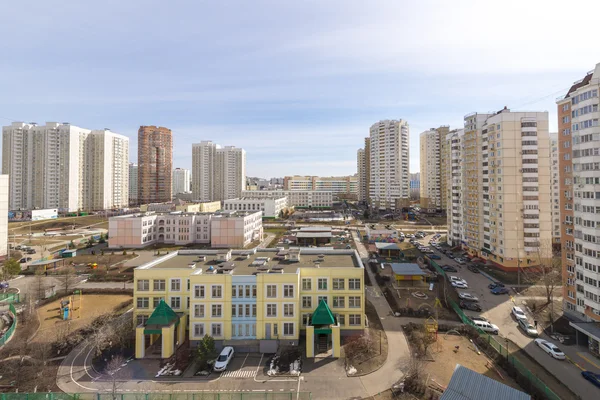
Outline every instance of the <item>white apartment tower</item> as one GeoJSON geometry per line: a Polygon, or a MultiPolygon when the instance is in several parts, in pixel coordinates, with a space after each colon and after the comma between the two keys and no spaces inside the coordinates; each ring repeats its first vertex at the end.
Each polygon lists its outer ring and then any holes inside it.
{"type": "Polygon", "coordinates": [[[194,200],[203,201],[222,201],[241,197],[242,190],[245,190],[246,172],[246,154],[243,149],[232,146],[228,146],[222,147],[210,141],[203,141],[192,146],[192,189],[194,200]]]}
{"type": "Polygon", "coordinates": [[[138,205],[138,165],[135,163],[130,163],[129,166],[129,205],[138,205]]]}
{"type": "Polygon", "coordinates": [[[561,229],[560,222],[560,197],[559,174],[559,152],[558,133],[550,133],[550,165],[551,195],[552,230],[553,244],[560,244],[561,229]]]}
{"type": "Polygon", "coordinates": [[[56,208],[62,211],[92,210],[126,206],[128,202],[128,175],[129,139],[106,130],[94,131],[77,127],[67,123],[48,122],[42,126],[16,122],[9,126],[3,127],[3,149],[2,172],[10,175],[9,202],[10,209],[56,208]]]}
{"type": "Polygon", "coordinates": [[[439,209],[442,207],[441,166],[440,161],[441,147],[440,136],[437,130],[432,128],[431,130],[425,131],[420,134],[420,204],[423,209],[439,209]]]}
{"type": "Polygon", "coordinates": [[[410,196],[409,167],[409,126],[406,120],[384,120],[372,125],[370,129],[370,181],[369,194],[372,206],[381,209],[396,209],[408,204],[410,196]]]}
{"type": "Polygon", "coordinates": [[[450,246],[457,246],[463,244],[464,240],[463,223],[463,204],[462,200],[463,186],[463,156],[462,143],[464,135],[464,129],[452,131],[448,134],[446,139],[449,143],[450,147],[450,158],[449,163],[450,177],[448,183],[450,187],[450,197],[447,203],[447,212],[448,230],[447,241],[450,246]]]}
{"type": "Polygon", "coordinates": [[[190,170],[182,168],[177,168],[173,170],[172,184],[173,196],[180,193],[190,192],[191,178],[190,174],[190,170]]]}

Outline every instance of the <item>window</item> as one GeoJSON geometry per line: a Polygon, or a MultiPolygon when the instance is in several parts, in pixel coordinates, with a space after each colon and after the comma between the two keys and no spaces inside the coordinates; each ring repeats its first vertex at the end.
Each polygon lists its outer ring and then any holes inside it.
{"type": "Polygon", "coordinates": [[[284,323],[283,326],[283,335],[286,336],[293,336],[294,334],[294,323],[284,323]]]}
{"type": "Polygon", "coordinates": [[[345,308],[345,297],[343,296],[333,296],[333,307],[336,308],[345,308]]]}
{"type": "Polygon", "coordinates": [[[306,308],[308,309],[312,308],[312,297],[310,296],[302,296],[302,308],[306,308]]]}
{"type": "Polygon", "coordinates": [[[164,299],[163,297],[154,297],[153,300],[153,308],[156,308],[162,299],[163,301],[164,299]]]}
{"type": "Polygon", "coordinates": [[[179,297],[171,297],[170,302],[171,308],[176,309],[180,309],[181,307],[181,298],[179,297]]]}
{"type": "Polygon", "coordinates": [[[250,298],[251,296],[251,285],[245,285],[245,296],[246,298],[250,298]]]}
{"type": "Polygon", "coordinates": [[[305,326],[310,325],[311,314],[307,313],[306,314],[302,314],[302,325],[305,326]]]}
{"type": "Polygon", "coordinates": [[[283,296],[287,298],[293,298],[294,296],[294,285],[284,285],[283,288],[283,296]]]}
{"type": "Polygon", "coordinates": [[[140,291],[149,291],[149,280],[138,280],[137,283],[137,290],[140,291]]]}
{"type": "Polygon", "coordinates": [[[284,317],[294,317],[294,304],[284,304],[284,317]]]}
{"type": "Polygon", "coordinates": [[[211,316],[214,317],[222,317],[222,305],[220,304],[213,304],[211,307],[211,316]]]}
{"type": "Polygon", "coordinates": [[[165,291],[165,280],[154,280],[153,283],[154,291],[165,291]]]}
{"type": "Polygon", "coordinates": [[[276,298],[277,296],[277,286],[275,285],[267,285],[267,298],[276,298]]]}
{"type": "Polygon", "coordinates": [[[212,285],[211,290],[212,298],[222,298],[222,286],[220,285],[212,285]]]}
{"type": "Polygon", "coordinates": [[[252,315],[250,316],[255,317],[257,316],[257,306],[256,304],[252,304],[252,315]]]}
{"type": "Polygon", "coordinates": [[[243,296],[243,289],[244,289],[243,285],[239,285],[238,287],[237,285],[237,297],[242,298],[243,296]]]}
{"type": "Polygon", "coordinates": [[[204,337],[205,333],[204,324],[202,323],[195,323],[194,325],[193,323],[193,328],[194,336],[198,338],[203,337],[204,337]]]}
{"type": "Polygon", "coordinates": [[[194,317],[197,318],[204,318],[205,314],[205,308],[204,304],[194,304],[194,317]]]}
{"type": "Polygon", "coordinates": [[[354,278],[356,279],[349,279],[349,289],[352,290],[360,290],[361,288],[361,284],[360,279],[354,278]]]}
{"type": "Polygon", "coordinates": [[[318,301],[319,305],[322,299],[327,305],[328,303],[328,296],[318,296],[318,301]]]}
{"type": "Polygon", "coordinates": [[[269,317],[276,317],[277,315],[277,305],[275,304],[267,304],[267,311],[266,316],[269,317]]]}
{"type": "Polygon", "coordinates": [[[274,336],[278,336],[278,325],[279,324],[275,323],[273,325],[273,334],[274,336]]]}
{"type": "Polygon", "coordinates": [[[252,285],[252,298],[256,298],[257,296],[257,285],[252,285]]]}
{"type": "Polygon", "coordinates": [[[342,278],[333,278],[332,286],[333,290],[344,290],[345,288],[345,280],[342,278]]]}
{"type": "Polygon", "coordinates": [[[310,278],[303,278],[302,281],[302,290],[305,291],[311,291],[312,289],[312,279],[310,278]]]}
{"type": "Polygon", "coordinates": [[[361,322],[361,318],[360,314],[353,314],[349,315],[349,325],[352,326],[360,326],[361,322]]]}
{"type": "Polygon", "coordinates": [[[171,279],[171,291],[181,291],[181,279],[171,279]]]}
{"type": "Polygon", "coordinates": [[[236,298],[237,296],[237,287],[236,285],[232,285],[232,298],[236,298]]]}
{"type": "Polygon", "coordinates": [[[318,278],[318,290],[327,290],[327,278],[318,278]]]}
{"type": "Polygon", "coordinates": [[[250,304],[245,304],[245,315],[246,317],[250,316],[250,304]]]}
{"type": "Polygon", "coordinates": [[[205,298],[205,286],[203,285],[194,285],[194,298],[205,298]]]}
{"type": "Polygon", "coordinates": [[[149,308],[149,298],[145,297],[141,297],[137,298],[137,308],[141,309],[145,309],[149,308]]]}
{"type": "Polygon", "coordinates": [[[350,296],[349,299],[349,307],[352,308],[360,308],[361,304],[361,297],[359,296],[350,296]]]}
{"type": "Polygon", "coordinates": [[[215,337],[221,337],[222,335],[222,324],[218,323],[213,323],[212,325],[211,323],[211,328],[212,336],[215,337]]]}
{"type": "Polygon", "coordinates": [[[344,326],[345,324],[345,315],[343,314],[337,314],[337,320],[340,326],[344,326]]]}
{"type": "Polygon", "coordinates": [[[148,319],[150,317],[147,315],[137,315],[136,318],[136,322],[138,326],[140,325],[144,325],[148,319]]]}

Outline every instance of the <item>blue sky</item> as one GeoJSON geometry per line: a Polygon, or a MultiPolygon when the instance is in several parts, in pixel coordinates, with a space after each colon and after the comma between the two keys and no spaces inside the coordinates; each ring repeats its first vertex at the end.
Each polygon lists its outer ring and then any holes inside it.
{"type": "Polygon", "coordinates": [[[294,174],[336,175],[356,173],[356,150],[361,146],[371,124],[381,119],[408,119],[411,129],[411,171],[419,170],[418,136],[423,130],[441,125],[460,127],[464,115],[473,111],[484,112],[503,108],[550,111],[551,128],[556,129],[555,98],[600,61],[596,40],[600,1],[578,1],[576,8],[561,2],[530,0],[494,2],[474,1],[312,1],[260,0],[200,1],[106,0],[101,2],[73,1],[4,1],[0,6],[0,52],[0,116],[3,126],[17,121],[66,121],[90,129],[108,128],[131,137],[131,160],[137,159],[137,130],[140,125],[159,125],[171,128],[174,134],[174,167],[191,167],[191,144],[205,139],[247,150],[247,175],[267,177],[294,174]],[[573,33],[579,39],[570,43],[573,33]]]}

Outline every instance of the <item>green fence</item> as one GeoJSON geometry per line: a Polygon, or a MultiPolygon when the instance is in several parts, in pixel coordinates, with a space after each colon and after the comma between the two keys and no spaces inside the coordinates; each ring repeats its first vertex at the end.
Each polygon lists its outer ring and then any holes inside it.
{"type": "MultiPolygon", "coordinates": [[[[548,399],[553,400],[561,400],[559,396],[554,393],[549,387],[527,368],[516,358],[509,354],[507,347],[502,345],[493,337],[474,325],[472,320],[462,311],[456,302],[451,299],[447,299],[448,302],[459,317],[463,323],[474,327],[482,338],[488,343],[501,355],[506,358],[508,363],[512,365],[522,377],[528,380],[532,385],[545,394],[548,399]]],[[[429,259],[430,264],[433,266],[440,275],[446,278],[446,272],[434,261],[429,259]]]]}
{"type": "Polygon", "coordinates": [[[0,293],[0,302],[17,303],[20,301],[20,294],[18,293],[0,293]]]}
{"type": "Polygon", "coordinates": [[[135,393],[119,394],[105,393],[101,394],[91,393],[72,394],[60,393],[0,393],[0,400],[290,400],[294,399],[305,400],[311,400],[311,393],[309,392],[244,392],[205,392],[183,393],[135,393]]]}
{"type": "Polygon", "coordinates": [[[13,304],[9,304],[9,310],[12,314],[12,318],[13,320],[12,324],[2,337],[0,339],[0,346],[3,346],[10,338],[13,334],[16,328],[17,324],[17,315],[16,310],[13,304]]]}

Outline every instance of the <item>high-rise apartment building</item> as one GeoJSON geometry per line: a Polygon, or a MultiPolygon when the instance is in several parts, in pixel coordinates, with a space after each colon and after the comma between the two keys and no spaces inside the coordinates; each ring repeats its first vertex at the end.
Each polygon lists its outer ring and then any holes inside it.
{"type": "Polygon", "coordinates": [[[148,126],[140,126],[138,133],[138,203],[143,204],[158,202],[166,202],[172,200],[172,133],[170,129],[164,127],[148,126]]]}
{"type": "Polygon", "coordinates": [[[431,127],[431,129],[420,134],[420,204],[423,209],[441,209],[442,205],[441,168],[441,146],[442,138],[439,131],[431,127]]]}
{"type": "Polygon", "coordinates": [[[9,206],[11,210],[42,208],[55,208],[62,211],[95,210],[127,206],[128,200],[128,176],[129,138],[106,130],[89,130],[66,123],[49,122],[41,126],[19,122],[15,122],[10,126],[3,127],[3,154],[2,167],[3,173],[10,175],[9,206]]]}
{"type": "Polygon", "coordinates": [[[383,209],[396,209],[408,204],[410,195],[409,176],[409,126],[406,120],[384,120],[372,125],[370,129],[370,171],[369,194],[372,207],[383,209]]]}
{"type": "MultiPolygon", "coordinates": [[[[538,265],[542,252],[551,251],[552,243],[552,230],[550,192],[550,155],[548,125],[548,114],[544,112],[512,112],[505,108],[494,114],[470,114],[465,117],[465,125],[460,157],[462,161],[460,168],[462,175],[462,217],[464,246],[471,255],[490,260],[503,269],[510,270],[538,265]]],[[[456,237],[453,229],[451,237],[456,237]]]]}
{"type": "Polygon", "coordinates": [[[357,166],[358,188],[357,197],[358,201],[362,202],[366,201],[367,196],[366,183],[366,177],[365,154],[365,149],[361,148],[357,150],[357,166]]]}
{"type": "Polygon", "coordinates": [[[179,193],[190,192],[191,190],[191,177],[190,170],[182,168],[177,168],[173,170],[172,184],[173,190],[173,196],[179,193]]]}
{"type": "Polygon", "coordinates": [[[550,159],[551,177],[550,175],[551,183],[551,189],[552,237],[552,242],[555,247],[559,248],[560,244],[561,231],[560,222],[560,207],[559,200],[560,196],[559,175],[559,160],[558,137],[557,133],[550,133],[550,159]]]}
{"type": "Polygon", "coordinates": [[[448,170],[451,172],[447,178],[447,184],[450,194],[447,203],[447,220],[448,228],[447,241],[450,246],[459,246],[463,244],[465,239],[464,236],[463,205],[462,195],[463,193],[463,165],[465,164],[463,160],[463,146],[464,130],[460,129],[448,133],[446,139],[449,149],[448,170]]]}
{"type": "Polygon", "coordinates": [[[195,200],[202,201],[221,201],[241,197],[242,190],[245,190],[246,180],[246,154],[245,150],[231,146],[222,147],[210,141],[203,141],[192,146],[192,191],[195,200]]]}
{"type": "Polygon", "coordinates": [[[410,199],[413,200],[419,200],[420,198],[420,173],[418,172],[416,173],[412,173],[411,172],[409,181],[410,191],[410,199]]]}
{"type": "Polygon", "coordinates": [[[600,64],[597,64],[594,70],[587,73],[583,79],[574,83],[564,98],[558,100],[560,195],[561,228],[564,304],[564,312],[582,322],[570,322],[572,326],[587,337],[590,352],[600,356],[597,324],[600,320],[600,242],[598,214],[600,214],[600,163],[598,162],[600,153],[600,117],[599,102],[600,80],[600,64]]]}
{"type": "Polygon", "coordinates": [[[138,199],[138,165],[135,163],[130,163],[129,166],[129,205],[135,205],[139,204],[138,199]]]}

